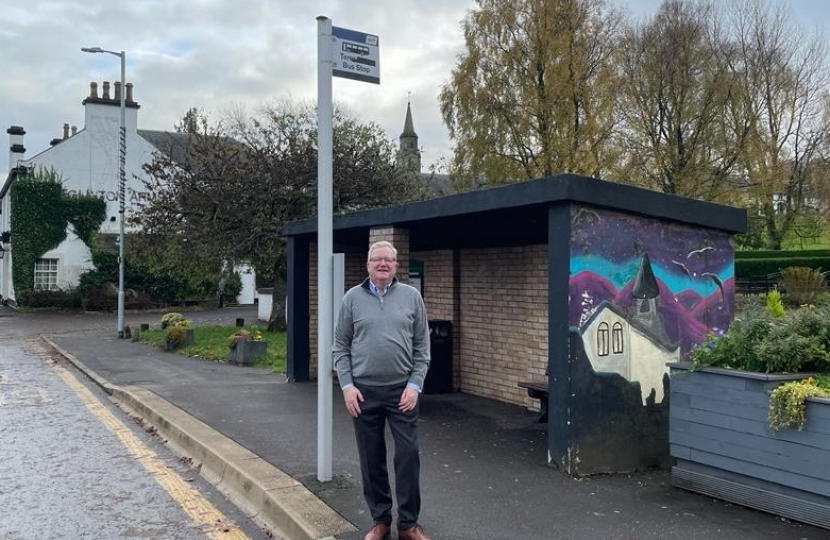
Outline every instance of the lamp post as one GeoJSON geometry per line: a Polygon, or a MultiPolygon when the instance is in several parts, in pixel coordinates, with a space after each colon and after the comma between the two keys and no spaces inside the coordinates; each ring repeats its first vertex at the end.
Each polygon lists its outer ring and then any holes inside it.
{"type": "Polygon", "coordinates": [[[119,238],[119,278],[117,328],[118,338],[124,338],[124,315],[125,293],[124,288],[125,272],[124,248],[125,244],[125,171],[126,149],[125,102],[126,87],[125,74],[126,55],[125,51],[115,52],[97,47],[80,49],[88,53],[105,53],[120,57],[121,70],[120,103],[120,130],[119,153],[119,219],[120,223],[119,238]]]}

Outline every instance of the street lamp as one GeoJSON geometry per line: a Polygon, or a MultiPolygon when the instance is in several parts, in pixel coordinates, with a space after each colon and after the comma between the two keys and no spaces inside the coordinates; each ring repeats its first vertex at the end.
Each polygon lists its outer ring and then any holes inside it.
{"type": "Polygon", "coordinates": [[[120,106],[120,132],[119,155],[119,213],[120,217],[119,246],[119,275],[117,331],[119,339],[124,337],[124,312],[125,294],[124,290],[125,270],[124,250],[125,242],[125,170],[126,148],[125,101],[126,86],[125,79],[125,73],[126,55],[125,51],[115,52],[97,47],[85,48],[80,49],[88,53],[105,53],[120,57],[121,67],[120,106]]]}

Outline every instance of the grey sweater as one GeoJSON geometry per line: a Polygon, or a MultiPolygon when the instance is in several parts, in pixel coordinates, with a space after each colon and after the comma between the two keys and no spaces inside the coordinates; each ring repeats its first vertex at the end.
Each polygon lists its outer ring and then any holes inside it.
{"type": "Polygon", "coordinates": [[[368,278],[361,284],[350,289],[344,296],[337,323],[333,349],[334,366],[337,372],[341,387],[351,383],[368,386],[382,386],[413,383],[422,388],[430,362],[429,331],[425,306],[420,293],[413,287],[394,280],[382,301],[370,291],[368,278]]]}

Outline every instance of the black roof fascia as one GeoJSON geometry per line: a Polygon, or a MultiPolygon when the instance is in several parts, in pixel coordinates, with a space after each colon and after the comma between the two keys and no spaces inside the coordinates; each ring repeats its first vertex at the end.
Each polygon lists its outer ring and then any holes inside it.
{"type": "MultiPolygon", "coordinates": [[[[567,201],[591,205],[736,233],[746,232],[746,210],[719,204],[666,194],[623,184],[572,174],[562,174],[545,178],[424,201],[334,216],[333,225],[334,230],[343,230],[393,224],[402,224],[439,218],[454,217],[503,209],[567,201]]],[[[307,219],[286,224],[282,232],[287,236],[317,233],[317,219],[307,219]]]]}

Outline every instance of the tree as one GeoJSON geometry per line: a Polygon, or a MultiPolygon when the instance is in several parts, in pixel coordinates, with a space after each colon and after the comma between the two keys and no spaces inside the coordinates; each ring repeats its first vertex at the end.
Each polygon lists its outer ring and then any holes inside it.
{"type": "Polygon", "coordinates": [[[794,225],[798,216],[808,208],[815,192],[810,190],[811,180],[820,161],[819,152],[829,135],[827,89],[828,83],[827,48],[818,37],[807,37],[794,25],[783,7],[773,9],[760,3],[743,0],[732,13],[735,39],[744,69],[740,81],[752,121],[746,146],[740,157],[741,174],[747,179],[752,197],[758,203],[764,222],[769,249],[780,249],[784,238],[794,225]]]}
{"type": "Polygon", "coordinates": [[[610,9],[605,0],[478,0],[478,9],[470,12],[463,22],[465,49],[440,95],[441,112],[455,146],[451,172],[459,188],[468,189],[480,184],[493,185],[530,179],[565,171],[601,176],[617,158],[610,144],[615,125],[616,95],[613,55],[621,20],[619,13],[610,9]]]}
{"type": "Polygon", "coordinates": [[[708,200],[722,200],[731,187],[729,181],[748,134],[750,119],[735,98],[739,93],[733,72],[734,62],[718,25],[716,13],[711,4],[682,0],[662,2],[657,14],[650,20],[627,29],[619,50],[624,121],[618,140],[626,151],[623,168],[616,173],[620,178],[658,191],[708,200]]]}
{"type": "MultiPolygon", "coordinates": [[[[146,170],[150,176],[147,187],[154,195],[136,220],[144,229],[145,246],[153,242],[181,264],[195,266],[194,271],[213,267],[221,274],[223,261],[249,261],[259,272],[273,276],[275,289],[271,327],[284,326],[285,240],[281,232],[287,221],[313,217],[317,199],[317,178],[316,113],[312,106],[284,101],[267,106],[250,118],[239,112],[225,122],[211,125],[203,115],[194,123],[200,127],[195,133],[193,117],[182,124],[189,126],[185,151],[156,154],[146,170]]],[[[394,147],[376,125],[364,123],[339,110],[334,119],[334,156],[333,201],[336,212],[351,211],[412,200],[423,195],[414,177],[397,175],[394,163],[394,147]]]]}

